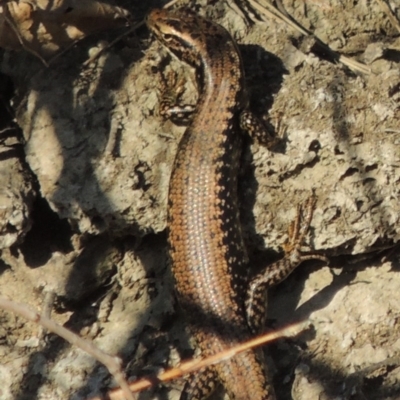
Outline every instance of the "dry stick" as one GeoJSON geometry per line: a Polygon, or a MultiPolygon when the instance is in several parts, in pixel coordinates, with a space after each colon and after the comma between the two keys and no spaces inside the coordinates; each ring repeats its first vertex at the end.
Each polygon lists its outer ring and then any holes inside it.
{"type": "Polygon", "coordinates": [[[341,55],[333,50],[312,33],[307,30],[291,18],[289,18],[279,10],[270,4],[266,2],[261,5],[254,0],[248,0],[256,10],[263,14],[269,18],[277,19],[284,22],[304,35],[309,36],[315,38],[319,46],[336,58],[338,61],[347,66],[351,69],[367,74],[371,74],[371,69],[364,64],[342,55],[341,55]]]}
{"type": "Polygon", "coordinates": [[[168,8],[170,7],[179,1],[181,0],[171,0],[171,1],[166,4],[165,4],[163,8],[168,8]]]}
{"type": "Polygon", "coordinates": [[[0,7],[0,13],[3,9],[4,15],[4,17],[6,22],[14,32],[18,39],[23,49],[24,49],[32,54],[41,60],[41,61],[47,68],[49,65],[45,59],[37,52],[29,47],[29,46],[25,44],[24,40],[20,33],[18,29],[15,25],[13,21],[12,17],[6,4],[3,8],[3,6],[0,7]]]}
{"type": "Polygon", "coordinates": [[[73,42],[68,45],[67,46],[67,47],[61,50],[56,54],[48,61],[48,65],[50,66],[53,63],[60,57],[67,52],[81,40],[85,39],[84,38],[83,36],[81,39],[74,40],[73,42]]]}
{"type": "Polygon", "coordinates": [[[246,9],[245,11],[247,15],[244,14],[244,13],[236,3],[236,1],[234,0],[226,0],[226,4],[238,15],[245,21],[246,24],[248,18],[252,20],[253,22],[257,22],[258,21],[256,17],[251,11],[252,10],[246,9]]]}
{"type": "MultiPolygon", "coordinates": [[[[41,314],[42,316],[50,319],[56,297],[56,295],[55,291],[51,290],[47,291],[47,289],[44,294],[44,296],[42,304],[42,310],[41,314]]],[[[45,328],[41,325],[41,330],[38,335],[39,339],[43,338],[47,332],[45,328]]]]}
{"type": "Polygon", "coordinates": [[[383,130],[385,131],[383,132],[388,133],[395,133],[399,134],[400,132],[400,130],[392,128],[388,128],[383,130]]]}
{"type": "MultiPolygon", "coordinates": [[[[94,61],[106,50],[110,48],[118,42],[123,38],[136,30],[142,26],[146,22],[143,20],[132,26],[129,30],[120,35],[110,43],[108,45],[101,49],[94,55],[83,63],[83,67],[88,65],[94,61]]],[[[180,0],[172,0],[164,6],[164,8],[168,8],[172,6],[174,4],[180,0]]]]}
{"type": "MultiPolygon", "coordinates": [[[[294,324],[280,330],[262,335],[258,337],[215,354],[206,358],[194,359],[183,362],[178,366],[163,372],[143,378],[129,384],[130,390],[135,393],[160,383],[168,381],[199,370],[199,369],[213,365],[220,362],[223,362],[236,355],[242,352],[262,345],[273,340],[284,337],[290,337],[295,336],[304,330],[309,328],[311,322],[308,320],[294,324]]],[[[116,389],[107,393],[105,397],[92,397],[86,400],[122,400],[122,393],[120,389],[116,389]]]]}
{"type": "Polygon", "coordinates": [[[400,23],[395,14],[392,10],[390,6],[384,1],[386,0],[378,0],[378,2],[380,5],[382,9],[388,16],[391,22],[396,29],[400,32],[400,23]]]}
{"type": "Polygon", "coordinates": [[[108,45],[101,49],[94,55],[83,63],[83,67],[88,65],[94,61],[106,50],[110,48],[124,37],[136,30],[144,24],[143,20],[132,26],[129,30],[120,35],[110,43],[108,45]]]}
{"type": "Polygon", "coordinates": [[[117,383],[121,388],[122,398],[130,400],[135,400],[124,377],[121,367],[122,362],[120,358],[111,356],[98,349],[92,342],[82,338],[76,334],[53,321],[49,318],[40,314],[25,304],[14,302],[0,295],[0,308],[21,316],[33,322],[58,335],[73,345],[78,347],[106,366],[108,370],[114,377],[117,383]]]}

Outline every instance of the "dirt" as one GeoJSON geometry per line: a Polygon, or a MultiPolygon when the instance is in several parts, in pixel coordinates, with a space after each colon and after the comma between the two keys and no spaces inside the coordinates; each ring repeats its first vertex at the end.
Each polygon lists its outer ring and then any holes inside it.
{"type": "MultiPolygon", "coordinates": [[[[309,318],[314,326],[295,338],[282,339],[265,348],[274,365],[274,381],[279,399],[400,399],[399,292],[398,266],[400,152],[399,148],[400,44],[398,32],[377,1],[282,1],[286,11],[340,55],[365,63],[372,73],[367,74],[349,68],[286,24],[272,19],[251,23],[223,1],[194,1],[199,12],[226,27],[237,41],[242,54],[252,109],[269,123],[282,138],[282,144],[272,151],[256,143],[245,145],[240,179],[241,219],[253,267],[279,258],[297,207],[314,191],[318,199],[310,234],[310,247],[330,258],[330,265],[318,262],[303,263],[288,279],[269,291],[267,315],[269,328],[277,328],[309,318]]],[[[63,54],[47,69],[31,53],[1,51],[0,202],[0,294],[42,310],[54,293],[51,318],[89,339],[105,351],[122,357],[129,379],[164,369],[193,354],[190,338],[185,331],[185,321],[176,306],[166,253],[166,212],[169,177],[180,138],[185,129],[159,117],[160,69],[174,70],[186,78],[184,100],[193,104],[197,96],[192,71],[167,55],[143,27],[119,41],[92,63],[84,64],[90,55],[121,32],[108,32],[87,38],[63,54]]],[[[7,312],[0,310],[0,399],[83,399],[104,392],[115,384],[106,369],[91,357],[53,334],[44,334],[39,326],[7,312]]],[[[140,398],[178,399],[184,379],[180,379],[142,394],[140,398]]],[[[158,3],[138,4],[130,1],[131,13],[139,20],[158,3]]],[[[400,17],[400,5],[393,1],[391,5],[400,17]]]]}

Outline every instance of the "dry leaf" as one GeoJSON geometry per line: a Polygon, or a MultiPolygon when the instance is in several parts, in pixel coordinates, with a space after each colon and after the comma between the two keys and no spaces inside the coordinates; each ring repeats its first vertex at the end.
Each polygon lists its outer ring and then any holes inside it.
{"type": "Polygon", "coordinates": [[[39,58],[52,56],[61,49],[78,40],[94,32],[120,26],[126,24],[129,16],[129,12],[119,7],[93,0],[44,0],[26,1],[13,1],[7,2],[0,6],[0,47],[13,50],[24,49],[36,54],[39,58]]]}

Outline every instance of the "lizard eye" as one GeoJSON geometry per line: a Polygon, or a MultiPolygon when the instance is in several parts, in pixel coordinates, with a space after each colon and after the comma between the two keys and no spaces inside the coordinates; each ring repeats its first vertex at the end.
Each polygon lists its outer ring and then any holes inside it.
{"type": "Polygon", "coordinates": [[[163,37],[163,39],[167,42],[171,41],[173,39],[173,35],[169,34],[164,34],[163,37]]]}

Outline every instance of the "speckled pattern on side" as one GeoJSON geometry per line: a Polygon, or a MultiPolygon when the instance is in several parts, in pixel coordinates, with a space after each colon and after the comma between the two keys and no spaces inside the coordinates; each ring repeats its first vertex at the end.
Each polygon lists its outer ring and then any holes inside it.
{"type": "MultiPolygon", "coordinates": [[[[155,10],[148,17],[147,24],[159,41],[181,60],[197,68],[197,75],[200,82],[200,95],[193,121],[186,131],[180,143],[171,177],[169,195],[169,234],[170,252],[178,299],[187,316],[187,320],[203,355],[210,355],[249,338],[252,334],[247,323],[244,303],[246,294],[248,258],[243,242],[239,218],[237,195],[237,178],[242,139],[240,132],[240,114],[247,108],[247,95],[245,91],[243,71],[240,56],[235,43],[224,28],[186,10],[175,11],[155,10]]],[[[205,399],[214,389],[216,374],[233,400],[270,400],[276,398],[263,364],[261,351],[248,351],[215,366],[216,373],[209,369],[188,380],[180,399],[205,399]]]]}

